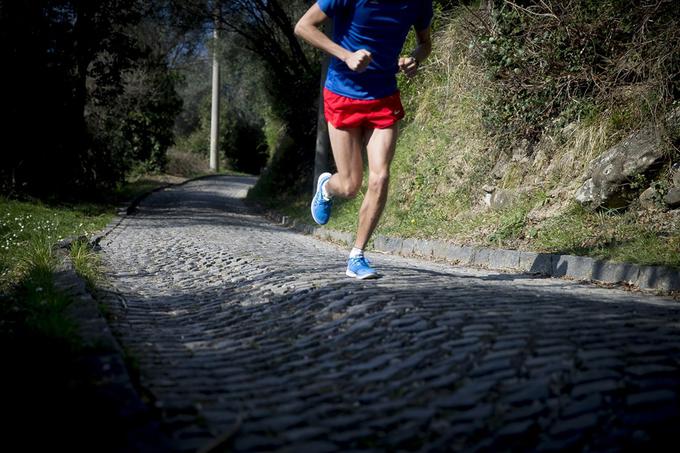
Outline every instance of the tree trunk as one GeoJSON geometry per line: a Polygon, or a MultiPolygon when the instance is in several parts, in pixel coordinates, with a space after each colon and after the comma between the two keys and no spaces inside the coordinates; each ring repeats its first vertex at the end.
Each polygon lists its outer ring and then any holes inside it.
{"type": "MultiPolygon", "coordinates": [[[[323,59],[320,80],[320,84],[317,119],[317,132],[315,156],[314,166],[313,193],[316,192],[316,186],[319,175],[324,172],[330,169],[331,148],[327,124],[324,113],[323,89],[330,60],[330,55],[325,55],[323,59]]],[[[332,25],[330,33],[332,37],[332,25]]]]}

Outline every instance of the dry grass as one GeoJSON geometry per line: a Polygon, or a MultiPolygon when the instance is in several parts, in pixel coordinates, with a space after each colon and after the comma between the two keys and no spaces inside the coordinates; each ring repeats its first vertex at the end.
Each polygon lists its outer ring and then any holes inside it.
{"type": "Polygon", "coordinates": [[[189,152],[181,151],[177,149],[172,149],[168,151],[168,164],[166,170],[167,175],[184,178],[190,178],[210,173],[209,162],[206,157],[189,152]]]}
{"type": "MultiPolygon", "coordinates": [[[[393,165],[389,202],[376,233],[396,236],[447,239],[455,243],[581,254],[648,264],[667,264],[678,266],[679,251],[674,249],[680,242],[680,214],[676,213],[610,214],[605,217],[575,207],[573,193],[585,179],[590,162],[640,124],[644,108],[639,108],[641,93],[620,98],[617,107],[601,112],[584,110],[584,114],[562,126],[558,124],[544,133],[533,148],[501,152],[502,146],[483,123],[483,102],[500,87],[492,83],[472,55],[476,19],[465,12],[459,13],[434,37],[435,49],[417,79],[399,81],[408,117],[399,141],[393,165]],[[522,194],[514,205],[499,211],[489,210],[483,203],[484,185],[517,190],[522,194]]],[[[354,232],[362,194],[356,200],[337,203],[329,227],[354,232]]],[[[307,200],[298,211],[306,219],[307,200]]]]}

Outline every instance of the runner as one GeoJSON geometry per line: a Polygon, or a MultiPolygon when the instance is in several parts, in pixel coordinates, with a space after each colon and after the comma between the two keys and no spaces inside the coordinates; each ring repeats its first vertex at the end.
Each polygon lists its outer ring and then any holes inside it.
{"type": "Polygon", "coordinates": [[[432,17],[432,0],[318,0],[299,20],[295,28],[296,35],[332,56],[324,89],[324,111],[337,172],[320,174],[317,183],[317,190],[311,204],[312,217],[320,225],[326,224],[330,217],[333,197],[352,198],[359,192],[363,179],[362,148],[366,147],[368,162],[368,187],[360,209],[356,239],[348,261],[346,275],[360,279],[375,278],[379,275],[365,257],[364,250],[377,224],[386,203],[390,165],[394,154],[399,122],[405,116],[396,81],[396,72],[403,71],[409,78],[415,75],[421,62],[428,56],[431,50],[430,24],[432,17]],[[408,57],[399,57],[410,27],[415,28],[417,45],[408,57]],[[332,17],[334,29],[332,40],[319,30],[319,25],[332,17]]]}

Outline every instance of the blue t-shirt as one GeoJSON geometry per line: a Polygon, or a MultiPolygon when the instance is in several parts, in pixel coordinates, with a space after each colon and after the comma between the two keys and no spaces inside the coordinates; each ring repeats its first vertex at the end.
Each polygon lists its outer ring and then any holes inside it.
{"type": "Polygon", "coordinates": [[[397,90],[396,74],[398,70],[398,59],[409,30],[413,26],[418,32],[429,27],[433,15],[432,0],[317,0],[320,9],[334,21],[333,41],[351,52],[364,48],[372,53],[372,60],[364,72],[360,73],[350,70],[344,62],[334,57],[330,61],[325,87],[336,94],[355,99],[378,99],[394,94],[397,90]]]}

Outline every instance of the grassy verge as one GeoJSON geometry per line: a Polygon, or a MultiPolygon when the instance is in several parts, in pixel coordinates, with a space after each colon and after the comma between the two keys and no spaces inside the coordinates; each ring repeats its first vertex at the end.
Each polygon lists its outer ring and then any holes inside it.
{"type": "MultiPolygon", "coordinates": [[[[657,211],[653,212],[633,210],[623,213],[586,211],[575,204],[571,205],[563,212],[547,219],[537,220],[531,217],[535,208],[545,202],[545,195],[533,195],[504,210],[474,210],[463,212],[451,219],[443,219],[427,206],[418,206],[403,213],[393,200],[401,195],[393,192],[382,220],[375,233],[389,236],[444,240],[455,244],[505,248],[550,253],[588,256],[606,260],[644,265],[661,265],[680,268],[680,224],[677,213],[657,211]]],[[[354,200],[336,200],[332,217],[326,227],[352,233],[356,231],[358,212],[363,192],[354,200]]],[[[275,200],[265,205],[302,222],[313,224],[309,211],[310,196],[301,196],[275,200]]]]}
{"type": "MultiPolygon", "coordinates": [[[[159,187],[183,182],[190,178],[210,174],[207,164],[197,156],[172,150],[169,154],[169,174],[137,174],[130,177],[128,181],[113,193],[102,195],[99,202],[45,202],[33,199],[17,200],[0,197],[0,292],[2,316],[0,327],[0,335],[10,339],[19,328],[25,330],[28,335],[62,339],[73,346],[77,344],[77,338],[72,337],[74,331],[63,314],[69,302],[52,288],[52,276],[58,261],[53,246],[62,239],[88,237],[100,230],[113,219],[117,207],[130,201],[141,195],[159,187]]],[[[86,241],[76,240],[71,246],[71,258],[77,271],[92,288],[100,277],[98,256],[90,251],[86,241]]],[[[219,174],[234,174],[226,171],[219,174]]]]}
{"type": "MultiPolygon", "coordinates": [[[[591,161],[650,119],[642,108],[649,94],[646,85],[621,88],[615,105],[604,108],[595,99],[577,97],[532,141],[512,140],[514,148],[508,148],[507,136],[493,132],[505,122],[495,123],[496,129],[489,127],[489,109],[506,106],[508,115],[521,106],[504,97],[503,86],[489,74],[477,55],[479,26],[476,15],[462,10],[452,16],[441,20],[441,27],[434,38],[435,49],[416,79],[399,81],[407,116],[403,126],[392,166],[388,203],[376,233],[391,236],[443,240],[462,245],[472,245],[589,256],[608,260],[648,265],[663,265],[680,268],[680,210],[642,209],[633,192],[627,210],[594,212],[581,209],[574,200],[574,193],[584,180],[591,161]],[[512,193],[515,201],[500,209],[490,209],[484,204],[485,186],[512,193]],[[506,100],[490,104],[488,99],[506,100]]],[[[353,201],[336,200],[328,228],[354,233],[363,192],[353,201]]],[[[309,214],[310,193],[295,197],[279,197],[275,194],[266,205],[304,222],[313,223],[309,214]]],[[[639,187],[639,192],[653,182],[668,187],[670,174],[666,171],[656,175],[646,175],[651,179],[639,187]]]]}
{"type": "MultiPolygon", "coordinates": [[[[62,239],[88,237],[105,227],[114,217],[117,207],[151,190],[169,183],[179,183],[210,172],[200,170],[189,155],[172,174],[136,175],[117,191],[102,197],[100,202],[45,202],[33,199],[16,200],[0,197],[0,353],[3,357],[4,371],[0,376],[1,395],[7,412],[13,418],[11,433],[28,426],[40,430],[42,435],[34,439],[21,438],[22,445],[45,447],[63,444],[73,451],[72,447],[82,447],[89,451],[101,449],[101,439],[106,439],[106,445],[114,445],[123,433],[111,431],[120,422],[110,418],[117,414],[111,398],[97,394],[98,383],[92,381],[87,357],[95,351],[84,347],[77,334],[78,330],[67,314],[71,300],[54,287],[54,274],[59,258],[53,246],[62,239]]],[[[70,255],[76,271],[91,289],[102,277],[100,259],[85,240],[77,239],[71,244],[70,255]]]]}
{"type": "MultiPolygon", "coordinates": [[[[211,173],[205,163],[195,156],[172,151],[169,167],[173,174],[135,174],[115,192],[102,196],[100,202],[73,203],[44,202],[32,199],[17,200],[0,197],[0,292],[2,316],[0,327],[0,335],[11,337],[19,329],[25,329],[27,334],[62,339],[73,346],[77,344],[77,339],[73,337],[73,331],[63,314],[68,301],[53,289],[52,279],[57,260],[54,249],[55,244],[65,238],[89,237],[100,230],[112,220],[119,205],[129,202],[139,196],[163,185],[181,183],[189,178],[211,173]]],[[[77,272],[83,277],[90,286],[94,286],[100,277],[98,256],[90,251],[86,241],[76,240],[71,246],[71,257],[77,272]]]]}
{"type": "MultiPolygon", "coordinates": [[[[21,201],[0,199],[0,236],[2,240],[0,294],[0,342],[5,369],[2,375],[3,401],[12,421],[8,430],[11,439],[21,429],[31,426],[39,427],[45,438],[21,439],[23,445],[41,447],[48,437],[56,445],[79,445],[87,436],[73,428],[77,425],[88,433],[108,434],[103,424],[90,422],[91,415],[106,416],[93,404],[97,400],[92,393],[95,385],[86,378],[81,358],[88,354],[77,334],[77,327],[66,314],[71,300],[54,287],[53,273],[59,261],[52,246],[60,239],[71,236],[87,235],[103,227],[113,215],[105,208],[89,204],[49,206],[36,201],[21,201]]],[[[87,266],[81,260],[80,270],[87,266]]]]}
{"type": "Polygon", "coordinates": [[[88,236],[101,229],[114,217],[114,205],[78,204],[48,205],[36,200],[22,201],[0,198],[0,249],[4,252],[0,256],[0,290],[4,292],[9,291],[14,287],[19,287],[24,282],[33,280],[33,272],[37,269],[49,276],[57,261],[52,248],[56,242],[68,237],[88,236]]]}

